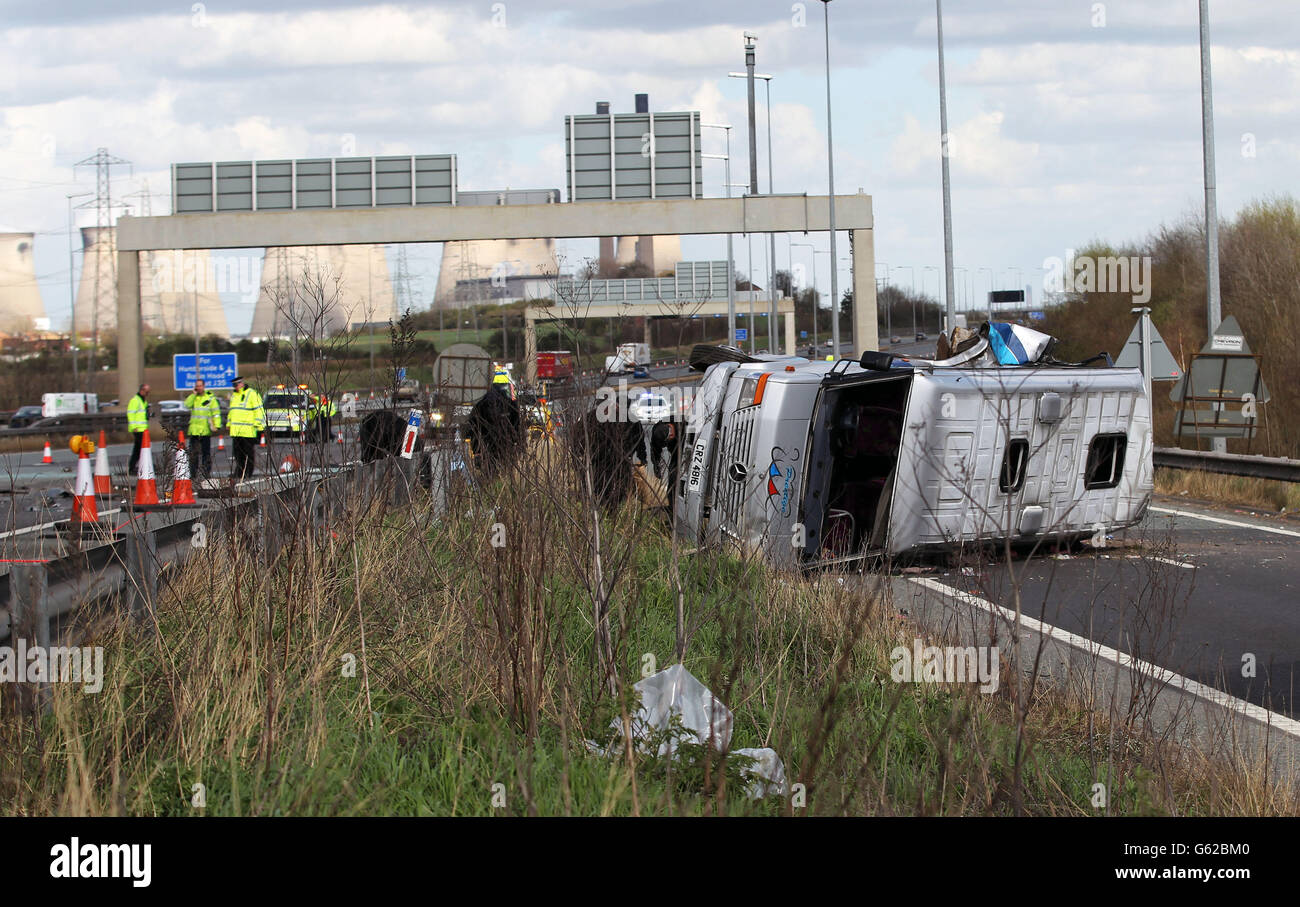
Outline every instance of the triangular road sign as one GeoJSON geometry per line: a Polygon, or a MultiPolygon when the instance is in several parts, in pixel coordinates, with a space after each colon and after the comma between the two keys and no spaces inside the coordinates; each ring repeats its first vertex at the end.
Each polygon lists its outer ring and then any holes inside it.
{"type": "Polygon", "coordinates": [[[1215,353],[1219,352],[1234,353],[1252,353],[1244,337],[1244,333],[1234,316],[1227,316],[1213,332],[1210,339],[1201,349],[1201,353],[1215,353]]]}
{"type": "MultiPolygon", "coordinates": [[[[1244,393],[1258,393],[1258,404],[1270,401],[1270,395],[1259,373],[1259,367],[1235,317],[1229,315],[1213,331],[1211,337],[1194,359],[1192,366],[1192,395],[1199,397],[1214,397],[1222,395],[1235,401],[1244,393]]],[[[1181,402],[1185,396],[1186,377],[1180,378],[1170,392],[1170,400],[1181,402]]]]}
{"type": "MultiPolygon", "coordinates": [[[[1158,332],[1153,322],[1148,320],[1148,327],[1150,334],[1152,374],[1151,381],[1175,381],[1182,377],[1183,371],[1158,332]]],[[[1142,368],[1142,356],[1140,335],[1141,317],[1134,326],[1119,357],[1115,362],[1116,367],[1142,368]]]]}

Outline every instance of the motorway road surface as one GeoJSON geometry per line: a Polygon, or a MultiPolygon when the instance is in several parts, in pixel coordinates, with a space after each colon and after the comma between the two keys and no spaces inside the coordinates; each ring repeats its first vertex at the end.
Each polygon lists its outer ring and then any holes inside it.
{"type": "Polygon", "coordinates": [[[1013,609],[1013,575],[1019,575],[1023,613],[1291,717],[1299,717],[1300,655],[1300,520],[1208,505],[1183,498],[1157,497],[1142,524],[1108,538],[1104,548],[1013,559],[1009,566],[999,558],[981,558],[973,566],[936,569],[928,576],[950,587],[1013,609]],[[1243,676],[1243,664],[1253,660],[1255,677],[1243,676]]]}

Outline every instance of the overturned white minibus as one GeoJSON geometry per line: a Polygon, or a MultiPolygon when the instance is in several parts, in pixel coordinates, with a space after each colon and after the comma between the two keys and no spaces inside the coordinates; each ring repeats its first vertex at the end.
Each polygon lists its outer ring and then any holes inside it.
{"type": "Polygon", "coordinates": [[[811,566],[953,548],[968,543],[1066,541],[1132,525],[1144,516],[1153,489],[1151,417],[1139,370],[1064,364],[999,365],[985,337],[961,355],[942,361],[893,358],[886,354],[866,353],[862,361],[812,362],[802,358],[744,357],[709,365],[686,424],[674,501],[677,530],[700,545],[734,542],[761,552],[779,566],[811,566]]]}

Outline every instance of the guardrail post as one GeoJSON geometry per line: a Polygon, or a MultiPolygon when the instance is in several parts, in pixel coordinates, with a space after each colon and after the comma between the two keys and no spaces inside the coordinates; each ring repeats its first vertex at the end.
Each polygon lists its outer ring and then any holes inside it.
{"type": "Polygon", "coordinates": [[[132,529],[126,533],[125,546],[125,561],[126,573],[125,596],[128,603],[128,612],[133,623],[153,625],[149,618],[153,617],[157,590],[158,565],[156,536],[151,530],[133,525],[132,529]]]}
{"type": "Polygon", "coordinates": [[[263,547],[265,554],[265,562],[268,566],[282,549],[284,537],[281,507],[284,505],[276,492],[268,492],[259,495],[257,502],[263,547]]]}
{"type": "MultiPolygon", "coordinates": [[[[25,640],[28,647],[40,646],[48,653],[50,641],[48,581],[48,570],[44,564],[14,564],[10,572],[10,614],[11,620],[10,643],[16,647],[20,639],[25,640]]],[[[51,693],[48,678],[33,684],[23,684],[18,687],[20,708],[29,711],[50,708],[51,693]]],[[[18,667],[20,671],[25,668],[25,664],[18,667]]]]}
{"type": "Polygon", "coordinates": [[[414,483],[417,481],[420,452],[417,451],[410,460],[396,456],[392,470],[393,476],[393,483],[392,496],[390,500],[393,505],[406,505],[411,503],[414,497],[413,490],[414,483]]]}

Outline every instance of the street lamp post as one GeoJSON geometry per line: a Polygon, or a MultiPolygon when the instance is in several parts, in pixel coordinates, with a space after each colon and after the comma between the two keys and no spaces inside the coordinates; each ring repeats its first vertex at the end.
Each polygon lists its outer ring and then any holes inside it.
{"type": "MultiPolygon", "coordinates": [[[[767,115],[767,134],[769,182],[769,195],[774,193],[770,86],[773,75],[754,72],[747,53],[748,72],[744,73],[729,72],[728,76],[734,78],[744,78],[750,81],[750,99],[752,104],[753,96],[752,79],[762,79],[765,84],[767,115]]],[[[776,259],[775,234],[771,233],[769,239],[771,262],[768,277],[770,288],[769,337],[769,349],[775,349],[775,326],[777,315],[777,295],[775,273],[777,266],[776,259]]],[[[751,167],[751,173],[755,173],[756,161],[751,167]]]]}
{"type": "MultiPolygon", "coordinates": [[[[1199,13],[1204,185],[1205,206],[1207,333],[1212,337],[1221,320],[1221,309],[1217,209],[1216,170],[1214,151],[1214,126],[1212,92],[1211,51],[1208,0],[1199,0],[1199,13]]],[[[1226,452],[1226,438],[1211,438],[1213,452],[1226,452]]]]}
{"type": "Polygon", "coordinates": [[[826,72],[827,120],[828,198],[829,233],[831,264],[831,292],[832,338],[833,352],[838,358],[840,350],[839,304],[836,259],[835,191],[833,165],[833,146],[829,46],[829,0],[822,0],[824,12],[824,32],[826,72]]]}
{"type": "Polygon", "coordinates": [[[939,90],[941,127],[941,154],[945,264],[945,294],[947,327],[950,331],[955,320],[953,248],[949,164],[949,153],[947,113],[941,0],[936,0],[939,90]]]}

